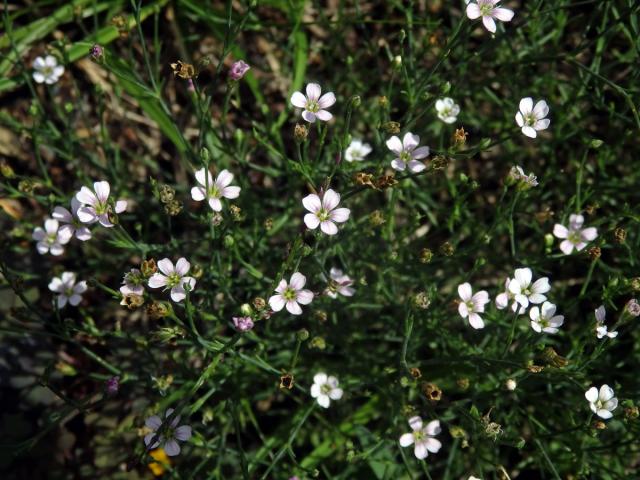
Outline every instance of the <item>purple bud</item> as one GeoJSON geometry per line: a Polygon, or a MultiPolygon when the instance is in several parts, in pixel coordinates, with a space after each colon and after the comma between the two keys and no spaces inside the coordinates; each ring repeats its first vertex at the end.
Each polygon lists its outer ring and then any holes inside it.
{"type": "Polygon", "coordinates": [[[240,59],[231,66],[229,74],[231,78],[236,81],[240,80],[250,68],[250,66],[240,59]]]}
{"type": "Polygon", "coordinates": [[[119,376],[115,376],[108,379],[105,384],[106,391],[109,396],[113,396],[117,394],[119,389],[119,381],[120,377],[119,376]]]}
{"type": "Polygon", "coordinates": [[[89,53],[93,59],[97,60],[103,57],[104,53],[103,47],[98,44],[94,44],[91,48],[89,53]]]}
{"type": "Polygon", "coordinates": [[[236,329],[240,332],[244,332],[248,331],[252,329],[254,325],[254,323],[251,318],[252,317],[233,317],[233,322],[236,329]]]}

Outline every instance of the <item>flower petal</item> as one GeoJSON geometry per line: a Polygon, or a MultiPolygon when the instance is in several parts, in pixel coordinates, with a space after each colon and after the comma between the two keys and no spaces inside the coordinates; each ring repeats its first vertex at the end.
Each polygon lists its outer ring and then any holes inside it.
{"type": "Polygon", "coordinates": [[[320,227],[322,232],[328,235],[334,235],[338,233],[338,228],[336,224],[329,220],[328,220],[320,222],[320,227]]]}
{"type": "Polygon", "coordinates": [[[283,296],[278,294],[278,295],[271,296],[269,299],[269,304],[272,310],[276,312],[281,311],[284,307],[286,303],[286,301],[283,296]]]}
{"type": "Polygon", "coordinates": [[[590,402],[595,403],[598,399],[598,391],[596,387],[591,387],[590,389],[585,392],[585,398],[590,402]]]}
{"type": "Polygon", "coordinates": [[[302,112],[302,116],[304,120],[310,123],[314,123],[316,120],[316,115],[309,111],[305,110],[302,112]]]}
{"type": "Polygon", "coordinates": [[[216,178],[215,182],[214,182],[216,186],[220,189],[223,189],[229,185],[232,181],[234,177],[232,173],[225,169],[220,172],[216,178]]]}
{"type": "Polygon", "coordinates": [[[320,97],[321,93],[321,88],[319,84],[314,83],[310,83],[306,85],[306,90],[307,98],[311,101],[318,101],[320,97]]]}
{"type": "Polygon", "coordinates": [[[330,214],[330,219],[333,221],[340,223],[346,222],[349,218],[350,214],[350,209],[346,208],[338,208],[333,210],[330,214]]]}
{"type": "Polygon", "coordinates": [[[488,31],[492,33],[496,33],[496,24],[494,20],[491,16],[483,16],[482,19],[483,24],[488,31]]]}
{"type": "Polygon", "coordinates": [[[403,145],[398,136],[393,136],[386,141],[386,146],[393,152],[398,155],[402,152],[403,148],[403,145]]]}
{"type": "Polygon", "coordinates": [[[307,100],[305,96],[300,92],[294,92],[292,95],[290,100],[292,104],[296,107],[301,108],[305,108],[307,103],[307,100]]]}
{"type": "Polygon", "coordinates": [[[168,456],[176,456],[180,453],[180,449],[181,450],[179,445],[175,439],[169,439],[164,443],[163,448],[163,449],[167,455],[168,456]]]}
{"type": "Polygon", "coordinates": [[[94,183],[94,188],[96,195],[97,199],[102,203],[106,203],[109,197],[110,191],[110,184],[106,181],[100,181],[94,183]]]}
{"type": "Polygon", "coordinates": [[[564,226],[560,224],[555,224],[554,227],[553,231],[553,235],[557,238],[561,239],[565,239],[567,238],[569,233],[568,229],[564,226]]]}
{"type": "Polygon", "coordinates": [[[181,277],[185,276],[189,271],[190,267],[190,263],[183,257],[181,257],[177,262],[175,268],[175,272],[181,277]]]}
{"type": "Polygon", "coordinates": [[[457,290],[460,298],[465,302],[470,301],[472,297],[472,289],[470,284],[466,282],[465,283],[458,285],[458,286],[457,290]]]}
{"type": "Polygon", "coordinates": [[[311,213],[309,213],[304,216],[304,222],[307,227],[308,228],[312,230],[317,228],[320,224],[320,221],[316,215],[311,213]]]}
{"type": "Polygon", "coordinates": [[[318,101],[318,106],[319,104],[320,109],[325,109],[330,107],[335,104],[336,100],[336,98],[333,92],[328,92],[321,96],[318,101]]]}
{"type": "Polygon", "coordinates": [[[495,8],[492,12],[492,16],[497,19],[503,22],[507,22],[511,21],[515,13],[511,10],[506,8],[495,8]]]}
{"type": "Polygon", "coordinates": [[[523,98],[522,98],[519,104],[519,109],[522,114],[526,116],[528,114],[532,112],[533,108],[533,99],[530,97],[525,97],[523,98]]]}
{"type": "Polygon", "coordinates": [[[291,275],[289,286],[295,290],[300,290],[305,286],[306,282],[306,277],[302,274],[300,272],[296,272],[291,275]]]}
{"type": "Polygon", "coordinates": [[[314,297],[314,293],[312,291],[308,290],[304,289],[306,290],[300,290],[297,294],[296,301],[303,305],[305,305],[311,303],[314,297]]]}
{"type": "Polygon", "coordinates": [[[286,308],[290,313],[294,315],[298,315],[302,314],[302,310],[298,303],[294,300],[290,300],[286,302],[286,308]]]}
{"type": "Polygon", "coordinates": [[[190,439],[192,435],[192,430],[191,426],[185,425],[183,425],[175,429],[174,434],[176,439],[182,441],[186,441],[190,439]]]}
{"type": "Polygon", "coordinates": [[[316,116],[319,120],[324,121],[329,121],[334,117],[331,113],[326,110],[320,110],[314,114],[316,115],[316,116]]]}
{"type": "Polygon", "coordinates": [[[332,189],[328,189],[324,194],[322,200],[322,206],[325,210],[330,211],[337,207],[340,201],[340,195],[332,189]]]}
{"type": "Polygon", "coordinates": [[[412,433],[405,433],[399,438],[399,442],[402,447],[407,447],[413,444],[414,442],[414,437],[412,433]]]}

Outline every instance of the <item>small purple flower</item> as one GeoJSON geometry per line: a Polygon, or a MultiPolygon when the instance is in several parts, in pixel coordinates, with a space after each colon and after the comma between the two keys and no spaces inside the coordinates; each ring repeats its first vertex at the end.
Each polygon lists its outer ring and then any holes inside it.
{"type": "Polygon", "coordinates": [[[106,392],[109,396],[114,396],[118,393],[119,389],[119,382],[120,378],[119,376],[115,376],[110,378],[105,382],[105,386],[106,392]]]}
{"type": "Polygon", "coordinates": [[[237,81],[241,79],[246,73],[250,68],[250,66],[242,60],[236,61],[238,62],[233,63],[230,69],[229,75],[233,81],[237,81]]]}
{"type": "Polygon", "coordinates": [[[250,330],[254,327],[254,323],[250,317],[246,316],[247,317],[233,317],[233,322],[236,329],[240,332],[245,332],[250,330]]]}
{"type": "Polygon", "coordinates": [[[95,60],[101,59],[102,58],[104,54],[104,50],[102,46],[98,44],[94,44],[90,49],[90,53],[91,57],[95,60]]]}

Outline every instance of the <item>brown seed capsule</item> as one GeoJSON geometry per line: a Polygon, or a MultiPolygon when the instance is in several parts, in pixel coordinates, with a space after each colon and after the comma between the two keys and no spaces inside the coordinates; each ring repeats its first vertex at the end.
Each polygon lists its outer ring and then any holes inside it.
{"type": "Polygon", "coordinates": [[[388,106],[388,98],[385,96],[379,96],[378,98],[378,102],[379,106],[384,108],[388,106]]]}
{"type": "Polygon", "coordinates": [[[593,215],[599,207],[600,206],[596,203],[597,204],[591,204],[586,206],[585,210],[588,215],[593,215]]]}
{"type": "Polygon", "coordinates": [[[144,297],[140,295],[132,294],[123,296],[122,304],[126,305],[130,309],[136,309],[144,304],[144,297]]]}
{"type": "Polygon", "coordinates": [[[640,291],[640,277],[635,277],[630,280],[630,285],[632,290],[635,291],[640,291]]]}
{"type": "Polygon", "coordinates": [[[635,406],[631,406],[629,407],[625,407],[623,411],[624,411],[624,415],[625,419],[629,420],[633,420],[637,419],[640,415],[639,407],[635,406]]]}
{"type": "Polygon", "coordinates": [[[144,276],[145,277],[149,277],[153,275],[153,274],[157,272],[157,267],[156,263],[154,259],[150,259],[142,262],[141,267],[141,271],[144,276]]]}
{"type": "Polygon", "coordinates": [[[182,203],[176,200],[173,200],[166,204],[165,204],[164,208],[166,213],[171,216],[177,216],[181,211],[183,207],[182,203]]]}
{"type": "Polygon", "coordinates": [[[470,382],[468,378],[458,378],[456,381],[457,384],[459,388],[463,389],[461,390],[466,390],[469,388],[470,384],[470,382]]]}
{"type": "Polygon", "coordinates": [[[192,79],[197,76],[195,67],[192,65],[187,63],[183,63],[183,62],[179,60],[175,63],[170,64],[174,74],[184,79],[192,79]]]}
{"type": "Polygon", "coordinates": [[[160,200],[163,203],[168,203],[174,200],[175,194],[175,189],[168,185],[164,184],[158,188],[158,192],[160,200]]]}
{"type": "Polygon", "coordinates": [[[593,261],[599,259],[601,255],[601,251],[600,247],[595,246],[590,248],[589,248],[587,252],[587,256],[593,261]]]}
{"type": "Polygon", "coordinates": [[[428,400],[435,402],[440,401],[442,396],[442,392],[440,388],[436,384],[432,383],[423,383],[421,386],[421,390],[428,400]]]}
{"type": "Polygon", "coordinates": [[[439,251],[442,255],[447,256],[452,256],[456,250],[450,242],[445,242],[439,247],[439,251]]]}
{"type": "Polygon", "coordinates": [[[622,244],[625,242],[627,233],[625,229],[619,227],[614,230],[614,238],[616,242],[617,243],[622,244]]]}
{"type": "Polygon", "coordinates": [[[420,369],[416,367],[413,367],[409,369],[411,376],[416,379],[422,378],[421,377],[422,375],[420,369]]]}
{"type": "Polygon", "coordinates": [[[455,147],[459,148],[464,146],[466,143],[466,141],[468,134],[464,129],[463,127],[460,128],[455,130],[453,137],[453,142],[455,147]]]}
{"type": "Polygon", "coordinates": [[[149,304],[148,304],[146,309],[147,313],[151,319],[155,320],[163,318],[169,315],[169,309],[164,303],[156,302],[155,301],[149,304]]]}
{"type": "Polygon", "coordinates": [[[421,263],[425,264],[430,263],[433,257],[433,253],[430,249],[426,248],[424,248],[420,251],[420,255],[419,258],[421,263]]]}
{"type": "Polygon", "coordinates": [[[373,175],[368,173],[362,172],[358,172],[353,175],[353,180],[355,184],[364,186],[368,186],[372,188],[377,188],[373,182],[373,175]]]}
{"type": "Polygon", "coordinates": [[[442,155],[436,155],[431,161],[431,166],[432,170],[441,170],[445,169],[448,165],[450,160],[446,157],[442,155]]]}
{"type": "Polygon", "coordinates": [[[270,230],[273,228],[273,219],[271,218],[267,218],[264,222],[264,226],[265,230],[269,231],[270,230]]]}
{"type": "Polygon", "coordinates": [[[254,298],[252,303],[253,303],[254,308],[259,311],[263,310],[266,306],[266,302],[264,298],[260,297],[255,297],[257,298],[254,298]]]}
{"type": "Polygon", "coordinates": [[[297,142],[300,143],[304,142],[307,139],[308,135],[308,130],[306,126],[300,124],[296,124],[294,130],[294,137],[297,142]]]}
{"type": "Polygon", "coordinates": [[[400,123],[392,121],[388,121],[390,122],[385,122],[382,126],[382,128],[386,133],[391,134],[396,134],[400,133],[400,123]]]}
{"type": "Polygon", "coordinates": [[[376,184],[375,186],[379,189],[385,189],[393,186],[397,184],[397,180],[395,180],[394,175],[383,175],[376,180],[376,184]]]}
{"type": "Polygon", "coordinates": [[[280,378],[280,383],[279,387],[282,389],[287,389],[291,390],[293,388],[294,384],[294,377],[292,374],[288,373],[283,375],[280,378]]]}
{"type": "Polygon", "coordinates": [[[607,428],[605,422],[598,420],[593,423],[593,427],[596,429],[601,430],[603,430],[607,428]]]}

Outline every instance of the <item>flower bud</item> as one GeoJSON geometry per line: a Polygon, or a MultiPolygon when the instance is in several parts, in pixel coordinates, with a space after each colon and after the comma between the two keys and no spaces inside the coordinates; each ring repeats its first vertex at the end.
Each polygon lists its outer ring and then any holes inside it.
{"type": "Polygon", "coordinates": [[[630,280],[630,285],[632,290],[635,291],[640,291],[640,277],[635,277],[630,280]]]}
{"type": "Polygon", "coordinates": [[[210,154],[207,148],[206,147],[202,147],[200,151],[200,159],[208,166],[210,158],[210,154]]]}
{"type": "Polygon", "coordinates": [[[593,261],[599,259],[601,255],[601,251],[600,247],[594,246],[590,248],[589,248],[587,252],[587,256],[593,261]]]}
{"type": "Polygon", "coordinates": [[[252,307],[248,304],[246,303],[241,305],[240,310],[242,314],[242,315],[247,316],[252,315],[253,311],[252,312],[252,307]]]}
{"type": "Polygon", "coordinates": [[[400,123],[392,121],[388,121],[390,122],[385,122],[382,126],[382,128],[386,133],[391,134],[396,134],[400,133],[400,123]]]}
{"type": "Polygon", "coordinates": [[[167,214],[171,216],[177,216],[181,211],[183,207],[182,203],[176,200],[172,200],[164,205],[164,209],[167,214]]]}
{"type": "Polygon", "coordinates": [[[456,250],[450,242],[445,242],[439,247],[439,251],[442,255],[447,256],[452,256],[456,250]]]}
{"type": "Polygon", "coordinates": [[[640,316],[640,305],[636,299],[632,299],[627,303],[626,308],[627,312],[631,315],[635,317],[640,316]]]}
{"type": "Polygon", "coordinates": [[[234,246],[235,242],[234,237],[230,235],[226,235],[223,240],[223,245],[224,243],[225,248],[230,248],[234,246]]]}
{"type": "Polygon", "coordinates": [[[460,378],[456,380],[456,382],[459,388],[463,389],[461,390],[466,390],[469,388],[470,384],[470,382],[468,378],[460,378]]]}
{"type": "Polygon", "coordinates": [[[306,341],[309,337],[309,331],[305,329],[299,329],[296,335],[297,336],[297,340],[301,342],[306,341]]]}
{"type": "Polygon", "coordinates": [[[324,350],[326,347],[326,343],[324,339],[324,338],[317,336],[310,340],[309,346],[310,348],[314,348],[320,350],[324,350]]]}
{"type": "Polygon", "coordinates": [[[119,382],[120,378],[119,376],[115,376],[110,378],[105,382],[105,390],[107,395],[112,396],[116,395],[118,393],[119,389],[119,382]]]}
{"type": "Polygon", "coordinates": [[[430,249],[426,248],[424,248],[420,251],[420,255],[419,258],[421,263],[425,264],[430,263],[433,257],[433,253],[430,249]]]}
{"type": "Polygon", "coordinates": [[[517,386],[517,382],[514,379],[510,378],[511,379],[507,379],[505,383],[505,388],[510,391],[514,391],[515,390],[517,386]]]}
{"type": "Polygon", "coordinates": [[[413,367],[409,370],[411,375],[414,379],[418,379],[421,378],[422,375],[420,369],[416,367],[413,367]]]}
{"type": "Polygon", "coordinates": [[[95,44],[90,48],[89,53],[90,55],[94,61],[101,61],[103,58],[104,54],[104,50],[102,46],[98,44],[95,44]]]}
{"type": "MultiPolygon", "coordinates": [[[[233,323],[237,331],[242,332],[246,332],[250,330],[254,327],[254,323],[250,316],[244,316],[242,317],[232,317],[233,323]]],[[[246,306],[250,309],[250,308],[247,304],[246,306]]]]}
{"type": "Polygon", "coordinates": [[[146,309],[147,313],[151,319],[155,320],[163,318],[169,316],[169,309],[167,305],[163,303],[155,301],[149,304],[148,304],[146,309]]]}
{"type": "Polygon", "coordinates": [[[430,305],[431,301],[428,293],[426,292],[418,292],[412,299],[412,303],[416,308],[423,309],[427,309],[430,305]]]}
{"type": "Polygon", "coordinates": [[[232,64],[229,73],[230,78],[234,81],[240,80],[246,73],[251,67],[242,60],[239,60],[232,64]]]}
{"type": "Polygon", "coordinates": [[[358,108],[361,104],[361,97],[357,95],[356,95],[352,97],[351,98],[351,104],[353,107],[354,108],[358,108]]]}
{"type": "Polygon", "coordinates": [[[4,159],[0,161],[0,174],[4,177],[8,179],[11,179],[15,178],[15,173],[12,167],[11,167],[4,159]]]}
{"type": "Polygon", "coordinates": [[[627,234],[626,230],[620,227],[617,227],[614,231],[614,236],[615,242],[619,244],[623,244],[625,242],[627,234]]]}

